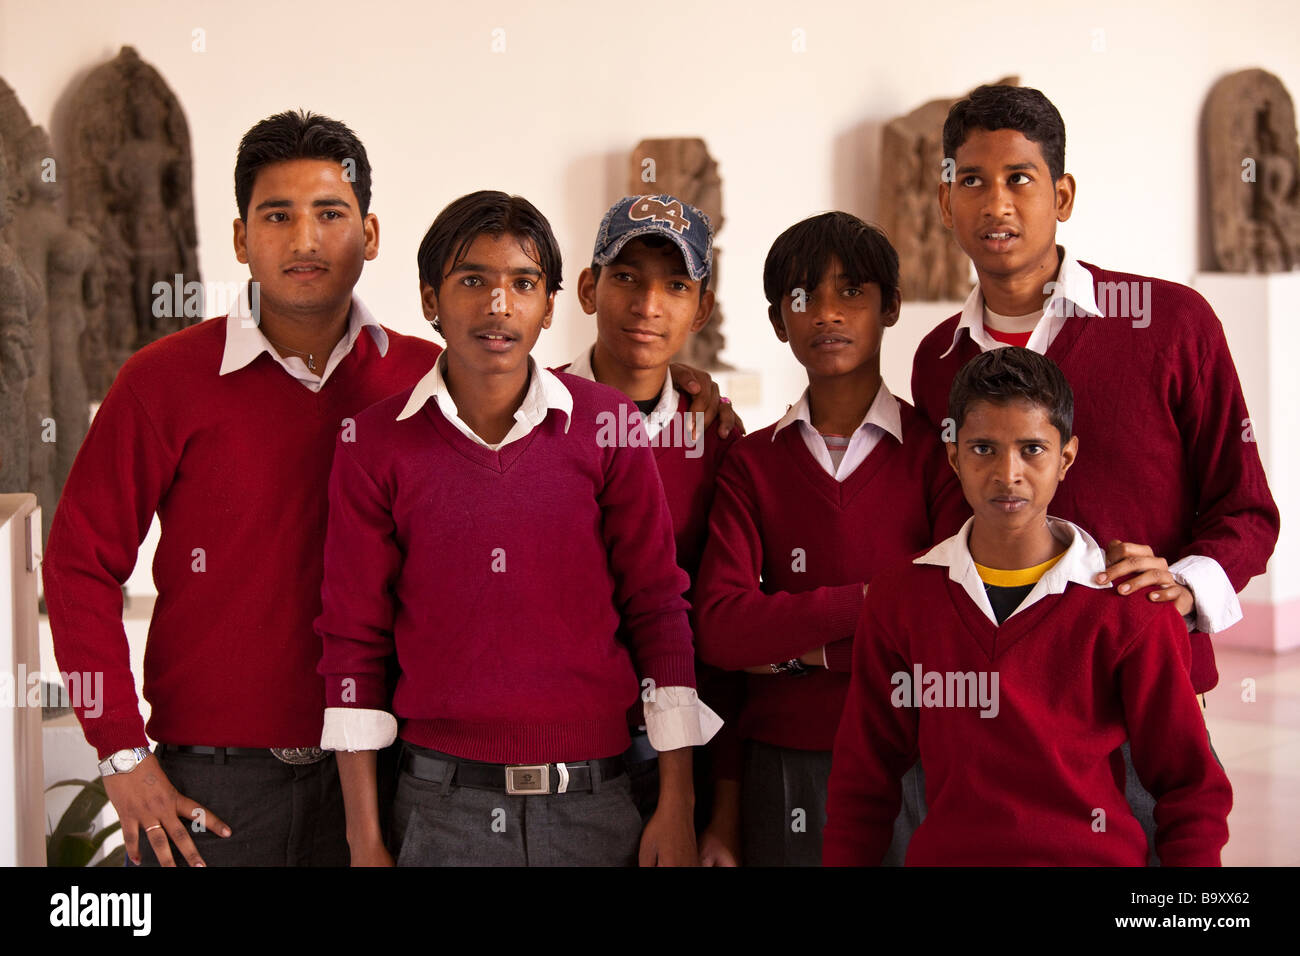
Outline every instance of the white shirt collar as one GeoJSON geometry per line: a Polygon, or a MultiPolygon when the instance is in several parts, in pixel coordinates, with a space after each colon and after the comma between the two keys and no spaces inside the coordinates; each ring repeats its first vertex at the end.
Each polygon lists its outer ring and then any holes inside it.
{"type": "MultiPolygon", "coordinates": [[[[1092,578],[1106,568],[1105,553],[1090,535],[1071,522],[1049,516],[1047,520],[1052,533],[1058,540],[1069,541],[1069,546],[1057,562],[1043,575],[1013,614],[1019,613],[1048,595],[1063,593],[1070,582],[1096,589],[1110,588],[1111,584],[1098,585],[1092,578]]],[[[914,564],[943,566],[949,568],[949,579],[961,585],[968,595],[993,623],[998,623],[985,589],[969,551],[968,540],[974,517],[970,517],[957,534],[936,545],[913,560],[914,564]]]]}
{"type": "MultiPolygon", "coordinates": [[[[1040,354],[1045,351],[1054,333],[1066,318],[1077,315],[1100,316],[1095,296],[1093,275],[1084,267],[1063,246],[1061,250],[1061,263],[1056,277],[1044,286],[1044,313],[1027,346],[1040,354]]],[[[964,329],[983,352],[1005,345],[987,334],[984,327],[984,301],[980,285],[976,283],[964,303],[951,345],[941,358],[947,357],[955,347],[964,329]]]]}
{"type": "MultiPolygon", "coordinates": [[[[670,370],[666,370],[664,383],[657,403],[646,419],[645,430],[648,438],[653,440],[658,434],[672,419],[678,409],[679,401],[672,379],[670,370]]],[[[594,344],[580,353],[565,370],[569,374],[591,381],[597,381],[592,366],[594,344]]]]}
{"type": "MultiPolygon", "coordinates": [[[[876,396],[855,433],[872,426],[882,429],[901,443],[903,439],[900,408],[897,401],[882,380],[876,396]]],[[[809,390],[806,388],[798,400],[778,421],[773,430],[772,441],[783,428],[795,421],[801,421],[812,427],[809,402],[809,390]]]]}
{"type": "Polygon", "coordinates": [[[319,389],[338,365],[350,352],[362,328],[369,330],[381,356],[386,356],[389,343],[387,333],[358,297],[352,296],[347,332],[333,350],[320,374],[311,373],[302,359],[292,355],[286,358],[279,356],[261,330],[249,299],[249,286],[246,282],[241,291],[239,300],[226,317],[226,338],[219,374],[225,375],[245,367],[265,351],[292,375],[310,388],[319,389]]]}
{"type": "Polygon", "coordinates": [[[477,443],[494,451],[526,435],[544,421],[549,411],[553,409],[565,414],[565,433],[569,430],[573,408],[572,395],[556,375],[538,365],[533,357],[529,356],[529,385],[522,402],[514,414],[515,423],[501,442],[490,444],[477,435],[460,417],[455,402],[446,386],[443,374],[446,357],[444,352],[429,372],[417,382],[409,399],[396,418],[400,421],[415,415],[432,397],[443,415],[464,434],[477,443]]]}

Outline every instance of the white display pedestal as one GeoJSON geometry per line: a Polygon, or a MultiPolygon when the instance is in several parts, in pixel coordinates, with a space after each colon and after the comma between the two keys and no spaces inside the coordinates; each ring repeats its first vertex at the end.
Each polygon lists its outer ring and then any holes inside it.
{"type": "Polygon", "coordinates": [[[33,494],[0,494],[0,665],[6,700],[0,708],[0,866],[45,866],[42,731],[42,711],[39,698],[29,701],[30,675],[38,682],[41,669],[37,631],[38,612],[37,581],[41,550],[41,511],[33,494]]]}
{"type": "Polygon", "coordinates": [[[1215,644],[1278,652],[1300,647],[1300,502],[1300,328],[1300,272],[1261,275],[1199,273],[1190,284],[1205,297],[1220,318],[1240,378],[1251,421],[1240,429],[1255,438],[1273,496],[1282,516],[1280,538],[1266,574],[1252,580],[1241,595],[1244,620],[1215,638],[1215,644]]]}

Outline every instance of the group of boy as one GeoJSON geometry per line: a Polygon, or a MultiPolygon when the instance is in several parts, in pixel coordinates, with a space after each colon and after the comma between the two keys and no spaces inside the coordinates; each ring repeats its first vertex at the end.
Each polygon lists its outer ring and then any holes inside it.
{"type": "Polygon", "coordinates": [[[962,310],[926,337],[914,359],[912,407],[881,379],[881,343],[901,312],[897,255],[881,231],[842,211],[817,215],[786,230],[769,250],[763,277],[772,328],[807,371],[808,387],[779,421],[746,437],[708,379],[670,361],[712,314],[710,222],[672,195],[626,197],[605,213],[577,297],[598,328],[595,343],[564,368],[545,370],[529,354],[552,318],[562,270],[558,244],[543,214],[521,197],[480,190],[439,213],[417,252],[422,308],[444,346],[384,329],[351,292],[379,244],[364,148],[344,125],[310,114],[280,113],[249,130],[236,163],[235,250],[260,288],[260,318],[213,318],[143,349],[125,365],[92,423],[56,514],[43,574],[59,665],[105,673],[104,715],[81,717],[136,864],[215,864],[416,865],[1218,864],[1232,793],[1204,729],[1204,694],[1218,681],[1209,636],[1241,617],[1235,593],[1266,566],[1279,520],[1254,445],[1236,440],[1246,409],[1220,324],[1205,301],[1184,286],[1083,265],[1054,242],[1074,203],[1060,115],[1038,90],[983,86],[951,109],[943,136],[956,178],[939,186],[941,214],[980,278],[962,310]],[[144,655],[149,727],[140,720],[121,615],[121,590],[155,511],[163,528],[154,568],[159,594],[144,655]],[[1142,322],[1100,311],[1096,287],[1136,281],[1153,290],[1142,322]]]}

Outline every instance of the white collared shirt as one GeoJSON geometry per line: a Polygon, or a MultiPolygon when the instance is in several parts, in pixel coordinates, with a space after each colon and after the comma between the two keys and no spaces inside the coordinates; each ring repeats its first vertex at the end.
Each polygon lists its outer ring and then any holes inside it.
{"type": "MultiPolygon", "coordinates": [[[[527,435],[544,420],[551,409],[564,412],[566,435],[574,412],[572,395],[556,375],[540,366],[529,356],[529,386],[510,430],[500,443],[490,444],[477,435],[460,417],[442,375],[445,353],[417,384],[396,420],[400,421],[415,415],[432,397],[443,415],[468,438],[494,451],[527,435]]],[[[723,725],[722,719],[701,700],[694,688],[674,686],[656,688],[653,699],[644,703],[646,729],[652,746],[659,752],[706,744],[723,725]]],[[[396,718],[386,711],[356,708],[325,708],[321,745],[322,749],[351,751],[383,749],[395,741],[398,728],[396,718]]]]}
{"type": "MultiPolygon", "coordinates": [[[[1026,347],[1044,355],[1069,317],[1080,315],[1101,316],[1095,296],[1093,275],[1062,247],[1061,262],[1056,278],[1045,285],[1043,313],[1032,333],[1026,347]]],[[[951,345],[941,358],[945,357],[955,348],[964,328],[982,352],[1007,345],[991,337],[985,329],[985,306],[981,288],[977,282],[966,299],[951,345]]]]}
{"type": "Polygon", "coordinates": [[[311,371],[304,360],[296,355],[281,357],[264,334],[254,316],[249,300],[249,286],[245,283],[237,304],[226,317],[226,339],[219,374],[223,375],[244,368],[265,351],[294,378],[311,391],[318,392],[345,357],[350,353],[363,327],[371,334],[381,356],[386,355],[389,343],[386,331],[357,297],[353,295],[346,333],[335,346],[319,374],[311,371]]]}
{"type": "Polygon", "coordinates": [[[800,398],[775,425],[772,437],[773,442],[781,429],[798,421],[801,436],[810,453],[826,472],[841,483],[848,478],[866,459],[885,434],[891,435],[901,443],[903,439],[900,409],[897,400],[882,381],[875,397],[862,421],[850,438],[850,442],[837,467],[833,461],[822,436],[812,424],[809,402],[809,390],[805,389],[800,398]]]}
{"type": "MultiPolygon", "coordinates": [[[[1190,555],[1168,565],[1176,582],[1192,592],[1194,600],[1193,614],[1195,630],[1208,634],[1219,633],[1242,619],[1243,615],[1238,597],[1225,571],[1217,561],[1207,556],[1190,555]]],[[[1069,317],[1083,315],[1097,317],[1101,315],[1096,299],[1094,276],[1061,246],[1061,264],[1056,279],[1046,285],[1044,311],[1025,347],[1044,355],[1069,317]]],[[[1007,345],[991,337],[984,328],[985,305],[980,287],[977,283],[965,302],[951,345],[942,358],[955,349],[964,328],[983,353],[1007,345]]]]}
{"type": "MultiPolygon", "coordinates": [[[[677,412],[679,401],[677,393],[673,384],[670,370],[665,370],[665,380],[656,405],[645,419],[645,429],[648,439],[653,441],[655,437],[673,418],[677,412]]],[[[592,367],[593,345],[574,359],[564,371],[569,374],[591,381],[597,381],[592,367]]]]}
{"type": "MultiPolygon", "coordinates": [[[[1098,584],[1092,579],[1106,568],[1105,553],[1090,535],[1070,522],[1048,516],[1047,521],[1053,535],[1058,541],[1069,542],[1069,546],[1052,567],[1045,572],[1019,606],[1008,616],[1008,620],[1049,595],[1060,594],[1072,583],[1095,589],[1110,588],[1112,583],[1098,584]]],[[[957,534],[936,545],[924,554],[914,559],[914,564],[948,567],[950,580],[958,583],[989,620],[997,627],[998,622],[984,586],[969,550],[968,540],[974,518],[970,517],[957,534]]]]}
{"type": "Polygon", "coordinates": [[[505,437],[495,444],[487,442],[473,431],[461,418],[454,400],[446,386],[443,370],[447,359],[444,352],[429,372],[417,382],[409,399],[396,418],[400,421],[415,415],[432,397],[443,415],[459,430],[474,442],[495,451],[510,443],[526,436],[536,427],[541,424],[552,408],[565,414],[565,431],[567,435],[573,408],[572,395],[559,379],[547,369],[540,368],[532,356],[528,356],[529,382],[524,398],[514,414],[514,422],[505,437]]]}

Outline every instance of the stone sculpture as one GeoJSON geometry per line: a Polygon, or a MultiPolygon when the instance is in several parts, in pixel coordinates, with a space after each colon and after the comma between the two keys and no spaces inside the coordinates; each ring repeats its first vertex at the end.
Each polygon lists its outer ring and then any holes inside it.
{"type": "Polygon", "coordinates": [[[48,134],[32,123],[11,89],[0,81],[0,132],[4,137],[12,223],[9,242],[26,272],[28,285],[37,291],[27,296],[27,328],[29,339],[29,374],[21,398],[10,401],[16,424],[14,453],[25,460],[25,476],[15,476],[7,490],[26,490],[36,494],[42,509],[44,532],[48,531],[61,489],[89,425],[89,400],[79,354],[79,341],[86,324],[86,311],[99,301],[94,283],[97,249],[87,230],[71,226],[58,207],[61,189],[58,168],[48,134]]]}
{"type": "Polygon", "coordinates": [[[25,393],[32,369],[31,314],[44,306],[44,296],[38,283],[19,257],[13,241],[13,194],[17,191],[8,164],[6,147],[0,134],[0,493],[25,492],[28,486],[28,437],[25,393]]]}
{"type": "Polygon", "coordinates": [[[125,45],[116,58],[92,71],[74,94],[69,111],[69,207],[98,236],[103,268],[103,307],[88,313],[89,328],[82,338],[82,360],[91,400],[100,400],[123,362],[137,349],[196,320],[172,309],[172,298],[153,295],[155,283],[201,282],[197,266],[190,135],[180,104],[154,68],[143,62],[133,48],[125,45]]]}
{"type": "Polygon", "coordinates": [[[1215,265],[1223,272],[1280,272],[1300,268],[1300,153],[1294,103],[1278,77],[1259,68],[1227,75],[1213,86],[1207,98],[1204,123],[1211,245],[1215,265]]]}

